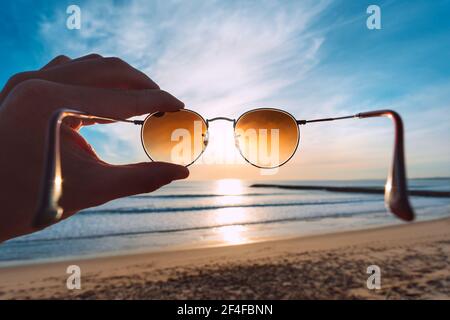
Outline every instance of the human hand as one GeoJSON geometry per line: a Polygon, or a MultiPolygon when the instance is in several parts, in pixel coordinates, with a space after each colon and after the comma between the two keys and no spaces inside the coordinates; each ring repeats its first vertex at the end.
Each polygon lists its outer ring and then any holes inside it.
{"type": "MultiPolygon", "coordinates": [[[[0,156],[0,242],[8,239],[35,231],[31,226],[37,208],[46,153],[45,146],[50,118],[55,111],[63,107],[73,109],[100,116],[125,119],[130,117],[158,111],[175,111],[184,107],[183,103],[168,93],[161,90],[149,77],[117,58],[104,58],[96,53],[73,60],[65,56],[58,56],[40,70],[16,74],[7,83],[0,94],[0,145],[2,150],[0,156]]],[[[67,218],[82,209],[102,204],[116,198],[153,191],[174,180],[186,178],[189,174],[186,167],[160,162],[139,163],[126,165],[112,165],[100,160],[92,148],[78,132],[81,126],[92,125],[92,121],[70,118],[62,124],[61,133],[61,149],[63,188],[63,193],[60,204],[64,209],[63,218],[67,218]]]]}

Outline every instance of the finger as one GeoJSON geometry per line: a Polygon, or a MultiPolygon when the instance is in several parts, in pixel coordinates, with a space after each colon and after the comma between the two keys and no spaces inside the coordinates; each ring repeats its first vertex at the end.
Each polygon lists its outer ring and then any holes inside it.
{"type": "MultiPolygon", "coordinates": [[[[101,88],[130,89],[159,89],[159,86],[146,75],[130,66],[125,62],[117,58],[98,58],[96,54],[92,54],[81,58],[77,61],[58,65],[57,67],[54,62],[52,67],[46,67],[42,70],[25,72],[19,73],[10,78],[3,89],[0,94],[0,104],[16,86],[25,81],[34,79],[43,80],[65,84],[84,86],[91,86],[101,88]]],[[[61,61],[65,59],[56,57],[61,61]]]]}
{"type": "Polygon", "coordinates": [[[184,103],[165,91],[157,89],[149,90],[126,90],[104,89],[63,85],[43,81],[51,87],[52,92],[58,92],[58,96],[54,95],[54,100],[52,101],[51,112],[57,111],[63,105],[69,108],[85,112],[92,115],[122,119],[126,119],[135,116],[156,112],[175,111],[184,108],[184,103]]]}
{"type": "Polygon", "coordinates": [[[98,54],[92,53],[94,54],[89,54],[78,58],[72,59],[64,55],[60,55],[51,60],[48,64],[41,68],[41,70],[45,70],[51,68],[64,65],[68,63],[73,62],[84,61],[94,59],[98,59],[102,58],[102,56],[98,54]]]}
{"type": "Polygon", "coordinates": [[[55,68],[47,69],[34,75],[36,78],[60,83],[84,86],[90,86],[102,88],[133,89],[159,89],[158,85],[142,72],[134,68],[122,60],[117,58],[100,58],[95,55],[91,55],[55,68]]]}
{"type": "Polygon", "coordinates": [[[70,127],[66,125],[62,125],[60,134],[61,138],[64,142],[61,147],[62,153],[67,154],[71,153],[78,163],[82,158],[83,160],[90,159],[93,164],[104,163],[99,157],[93,148],[77,131],[70,127]]]}
{"type": "MultiPolygon", "coordinates": [[[[65,217],[76,211],[86,208],[103,204],[114,199],[138,194],[151,192],[175,180],[184,179],[188,177],[189,173],[188,168],[170,163],[158,162],[148,162],[119,166],[114,166],[103,163],[93,166],[92,173],[88,181],[84,181],[84,187],[76,192],[70,192],[64,193],[68,196],[63,196],[61,203],[65,211],[65,217]]],[[[68,184],[66,191],[72,188],[68,184]]],[[[74,186],[72,191],[76,191],[74,186]]]]}
{"type": "Polygon", "coordinates": [[[186,167],[169,163],[161,162],[148,162],[122,166],[106,166],[102,173],[100,173],[100,179],[103,180],[103,185],[107,185],[107,188],[103,187],[103,191],[98,195],[104,200],[108,201],[112,199],[143,193],[151,192],[175,180],[186,179],[189,175],[189,171],[186,167]]]}
{"type": "Polygon", "coordinates": [[[87,60],[100,59],[104,57],[100,55],[95,53],[92,53],[72,60],[72,62],[85,61],[87,60]]]}
{"type": "Polygon", "coordinates": [[[64,64],[73,60],[64,55],[59,55],[53,59],[43,67],[42,66],[41,70],[45,70],[56,66],[64,64]]]}
{"type": "MultiPolygon", "coordinates": [[[[33,71],[26,72],[22,72],[17,74],[10,78],[3,89],[0,94],[0,105],[2,102],[13,88],[22,82],[27,80],[34,79],[38,79],[37,72],[33,71]]],[[[86,56],[79,58],[73,60],[65,55],[59,55],[54,58],[48,63],[38,71],[42,71],[57,67],[58,66],[64,65],[72,61],[80,61],[95,58],[102,57],[97,54],[91,54],[86,56]]]]}

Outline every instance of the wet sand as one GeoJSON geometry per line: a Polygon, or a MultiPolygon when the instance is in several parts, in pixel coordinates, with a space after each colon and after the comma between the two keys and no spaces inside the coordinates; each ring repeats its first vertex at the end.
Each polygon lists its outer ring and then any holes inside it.
{"type": "Polygon", "coordinates": [[[398,225],[367,230],[354,231],[232,246],[160,252],[23,266],[0,268],[0,299],[450,299],[450,218],[432,221],[398,225]],[[81,266],[81,290],[68,290],[66,286],[66,267],[73,264],[81,266]],[[369,276],[366,272],[369,265],[378,265],[381,269],[381,290],[368,290],[366,283],[369,276]]]}

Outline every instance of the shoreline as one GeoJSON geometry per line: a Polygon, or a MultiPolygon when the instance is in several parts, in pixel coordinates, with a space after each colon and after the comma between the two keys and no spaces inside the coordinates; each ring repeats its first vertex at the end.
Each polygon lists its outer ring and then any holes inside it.
{"type": "Polygon", "coordinates": [[[238,245],[163,251],[84,259],[0,268],[0,299],[20,298],[68,298],[91,299],[116,298],[192,298],[256,298],[331,298],[323,289],[334,282],[327,278],[337,271],[337,282],[345,280],[344,288],[337,289],[339,282],[329,288],[339,298],[381,298],[387,294],[384,289],[373,293],[363,286],[367,278],[364,264],[381,263],[380,267],[387,270],[390,277],[388,285],[393,299],[400,292],[408,298],[416,298],[421,289],[426,297],[450,299],[450,267],[448,260],[450,253],[450,218],[436,220],[350,231],[299,237],[281,240],[274,240],[238,245]],[[69,291],[65,286],[67,265],[78,264],[82,272],[82,290],[69,291]],[[299,276],[302,284],[308,283],[318,290],[301,291],[306,297],[301,296],[298,289],[278,287],[284,283],[286,287],[297,282],[299,276]],[[251,280],[243,285],[242,280],[261,272],[271,286],[263,286],[264,290],[260,292],[262,284],[251,280]],[[217,282],[224,282],[229,289],[214,291],[217,282]],[[438,279],[427,279],[428,286],[416,284],[429,276],[433,276],[438,279]],[[398,274],[400,267],[405,269],[403,274],[398,274]]]}
{"type": "MultiPolygon", "coordinates": [[[[77,255],[58,258],[47,258],[32,260],[13,260],[10,262],[0,262],[0,276],[2,270],[11,268],[28,267],[64,263],[68,264],[75,261],[85,261],[105,259],[123,258],[174,252],[184,252],[192,250],[198,250],[220,248],[243,246],[284,241],[293,241],[313,237],[324,237],[331,235],[353,232],[362,232],[377,229],[383,229],[387,227],[394,227],[399,225],[403,222],[396,222],[392,223],[380,224],[365,226],[361,226],[344,228],[337,231],[331,231],[327,229],[317,230],[301,235],[294,236],[290,235],[254,238],[246,243],[240,243],[232,244],[215,241],[203,242],[199,244],[172,245],[164,248],[142,249],[137,249],[129,251],[124,250],[120,251],[110,252],[102,254],[77,255]]],[[[422,222],[433,221],[447,219],[447,217],[420,221],[415,223],[422,222]]]]}
{"type": "MultiPolygon", "coordinates": [[[[69,263],[72,261],[85,261],[102,259],[117,258],[130,256],[134,257],[136,256],[169,252],[183,252],[189,250],[194,250],[226,247],[230,246],[232,247],[262,243],[284,241],[293,241],[316,236],[324,237],[331,235],[352,232],[363,232],[371,230],[404,225],[401,221],[397,219],[393,221],[383,223],[348,226],[334,230],[327,228],[320,229],[316,228],[311,229],[314,225],[309,224],[307,229],[304,225],[296,226],[297,232],[294,235],[292,231],[282,235],[278,234],[274,234],[263,236],[251,237],[244,243],[226,243],[216,239],[199,242],[195,244],[191,243],[187,244],[172,244],[162,247],[154,246],[143,248],[125,250],[109,251],[102,253],[97,253],[73,255],[69,255],[56,258],[51,257],[26,260],[20,260],[0,261],[0,276],[2,270],[10,268],[15,268],[31,266],[48,265],[58,263],[69,263]]],[[[448,216],[416,220],[413,224],[441,220],[450,219],[448,216]]],[[[304,221],[294,221],[298,223],[304,221]]],[[[292,223],[290,227],[295,227],[292,223]]],[[[207,228],[211,230],[216,228],[207,228]]],[[[254,225],[260,225],[259,223],[254,225]]]]}

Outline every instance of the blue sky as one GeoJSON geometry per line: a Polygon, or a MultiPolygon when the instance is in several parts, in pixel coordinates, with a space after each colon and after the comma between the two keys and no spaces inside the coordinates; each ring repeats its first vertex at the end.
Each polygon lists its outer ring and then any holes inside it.
{"type": "MultiPolygon", "coordinates": [[[[19,1],[1,2],[0,19],[1,67],[0,83],[4,83],[15,72],[39,68],[55,55],[62,54],[74,57],[93,52],[121,57],[145,72],[165,89],[183,100],[187,106],[209,117],[221,115],[235,117],[253,107],[268,106],[285,109],[299,118],[345,115],[374,109],[391,108],[400,112],[405,122],[408,169],[409,177],[450,176],[450,1],[439,0],[431,1],[207,1],[19,1]],[[82,11],[82,30],[69,30],[65,27],[66,9],[69,4],[78,4],[82,11]],[[368,30],[366,26],[366,9],[371,3],[381,7],[382,30],[368,30]]],[[[383,178],[390,163],[393,135],[392,125],[385,118],[303,126],[300,149],[293,160],[272,179],[283,178],[327,179],[383,178]]],[[[124,125],[107,125],[83,129],[83,134],[106,161],[121,163],[145,160],[137,129],[124,125]]],[[[229,167],[225,174],[223,169],[218,177],[242,176],[242,168],[229,167]]],[[[205,170],[201,165],[192,169],[193,177],[205,178],[205,170]]],[[[256,178],[256,170],[243,165],[246,178],[256,178]]],[[[228,129],[219,124],[216,136],[231,134],[228,129]]]]}

